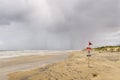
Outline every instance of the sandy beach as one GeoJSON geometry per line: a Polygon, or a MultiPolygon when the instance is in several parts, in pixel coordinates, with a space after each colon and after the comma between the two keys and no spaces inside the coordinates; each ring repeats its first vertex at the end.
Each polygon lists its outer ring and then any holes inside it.
{"type": "Polygon", "coordinates": [[[73,51],[75,52],[71,52],[69,58],[63,61],[48,65],[47,66],[34,69],[25,71],[20,71],[9,74],[9,80],[120,80],[120,75],[119,77],[120,71],[120,52],[92,52],[92,57],[90,59],[90,64],[89,68],[87,64],[88,62],[88,58],[86,56],[86,52],[84,51],[73,51]]]}
{"type": "Polygon", "coordinates": [[[42,67],[48,64],[53,63],[66,59],[68,56],[68,54],[66,53],[60,53],[62,54],[53,55],[55,54],[51,55],[52,54],[48,55],[43,55],[45,56],[37,55],[23,56],[10,58],[0,59],[0,80],[8,80],[8,76],[6,76],[10,73],[16,72],[17,71],[30,70],[30,69],[42,67]]]}

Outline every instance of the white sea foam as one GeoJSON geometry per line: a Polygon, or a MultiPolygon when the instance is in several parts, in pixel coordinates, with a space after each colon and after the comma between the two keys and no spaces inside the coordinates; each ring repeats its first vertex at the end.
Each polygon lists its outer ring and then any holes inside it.
{"type": "Polygon", "coordinates": [[[56,55],[61,54],[67,52],[65,51],[54,51],[40,50],[26,50],[22,51],[0,51],[0,59],[3,58],[8,58],[22,56],[35,55],[42,55],[40,56],[47,55],[54,55],[52,54],[56,55]]]}
{"type": "Polygon", "coordinates": [[[40,56],[49,55],[58,55],[70,52],[75,51],[81,51],[79,50],[73,50],[59,51],[45,50],[23,50],[19,51],[0,51],[0,59],[4,58],[8,58],[22,56],[35,55],[42,55],[40,56]]]}

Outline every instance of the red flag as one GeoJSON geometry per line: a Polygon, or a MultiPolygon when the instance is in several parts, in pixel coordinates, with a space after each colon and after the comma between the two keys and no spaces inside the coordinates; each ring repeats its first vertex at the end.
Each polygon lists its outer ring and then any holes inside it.
{"type": "Polygon", "coordinates": [[[92,50],[91,47],[89,47],[85,48],[89,51],[92,50]]]}
{"type": "Polygon", "coordinates": [[[89,45],[92,45],[91,41],[90,43],[89,41],[89,45]]]}

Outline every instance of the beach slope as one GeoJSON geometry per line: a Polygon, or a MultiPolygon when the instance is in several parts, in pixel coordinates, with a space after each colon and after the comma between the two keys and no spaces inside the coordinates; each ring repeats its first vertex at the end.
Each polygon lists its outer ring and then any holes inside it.
{"type": "Polygon", "coordinates": [[[44,67],[39,68],[26,71],[21,71],[9,74],[9,80],[120,80],[120,75],[119,77],[120,71],[120,52],[102,52],[100,53],[96,51],[92,52],[92,56],[89,61],[90,61],[90,65],[88,68],[88,58],[86,56],[87,53],[85,51],[79,52],[81,51],[73,51],[72,53],[71,51],[69,58],[61,62],[59,62],[52,64],[48,65],[44,67]]]}

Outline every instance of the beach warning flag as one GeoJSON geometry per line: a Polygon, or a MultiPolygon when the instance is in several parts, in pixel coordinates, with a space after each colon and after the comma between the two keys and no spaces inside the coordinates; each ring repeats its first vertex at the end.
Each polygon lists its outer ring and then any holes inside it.
{"type": "Polygon", "coordinates": [[[90,43],[89,41],[89,45],[92,45],[91,41],[90,43]]]}

